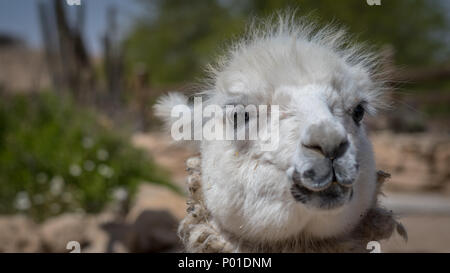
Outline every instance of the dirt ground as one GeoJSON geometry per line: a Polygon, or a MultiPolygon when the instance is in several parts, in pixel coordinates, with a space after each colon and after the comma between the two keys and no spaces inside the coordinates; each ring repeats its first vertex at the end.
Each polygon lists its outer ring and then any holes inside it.
{"type": "MultiPolygon", "coordinates": [[[[412,154],[410,150],[417,151],[420,143],[425,142],[423,146],[428,147],[430,142],[428,136],[425,141],[408,137],[397,136],[385,134],[371,136],[378,161],[382,161],[383,170],[390,172],[393,176],[391,180],[392,185],[387,186],[385,192],[386,197],[381,200],[382,204],[396,213],[408,232],[408,239],[406,243],[398,234],[387,241],[381,242],[381,252],[450,252],[450,196],[448,192],[448,176],[444,173],[444,181],[445,185],[436,190],[436,185],[429,187],[427,179],[427,168],[437,169],[433,166],[428,166],[426,162],[421,162],[423,156],[412,154]],[[410,143],[414,149],[405,149],[410,152],[407,156],[400,154],[393,157],[392,152],[396,145],[401,149],[397,153],[403,153],[405,143],[410,143]],[[422,171],[421,179],[417,179],[417,170],[422,171]],[[385,141],[390,141],[390,145],[384,145],[385,141]],[[434,187],[434,191],[429,190],[434,187]]],[[[158,132],[148,134],[138,134],[133,137],[133,143],[151,153],[155,160],[171,172],[173,181],[185,190],[184,180],[187,174],[185,170],[185,160],[195,152],[182,147],[173,146],[168,138],[158,132]]],[[[442,168],[445,173],[448,168],[448,160],[442,168]]],[[[426,149],[422,147],[419,151],[426,149]]]]}
{"type": "Polygon", "coordinates": [[[385,197],[381,201],[385,206],[393,210],[397,215],[400,221],[405,227],[408,233],[408,240],[406,243],[399,235],[395,236],[386,242],[381,242],[381,247],[383,252],[450,252],[450,199],[447,195],[422,193],[412,194],[411,193],[403,194],[387,192],[385,197]]]}

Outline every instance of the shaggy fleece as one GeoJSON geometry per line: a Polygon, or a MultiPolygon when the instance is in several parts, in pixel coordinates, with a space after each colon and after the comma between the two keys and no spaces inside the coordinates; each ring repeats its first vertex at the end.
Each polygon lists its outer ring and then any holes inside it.
{"type": "MultiPolygon", "coordinates": [[[[334,252],[368,252],[367,247],[368,242],[381,240],[390,238],[396,232],[407,241],[407,234],[405,229],[392,212],[382,207],[376,198],[372,205],[361,218],[359,222],[353,230],[348,233],[331,238],[323,239],[312,239],[308,236],[301,234],[287,240],[278,242],[251,242],[241,240],[220,229],[215,223],[203,200],[201,174],[201,158],[197,156],[188,159],[186,163],[189,174],[187,181],[189,192],[187,215],[181,222],[178,229],[178,233],[184,245],[186,252],[208,253],[267,252],[298,252],[302,253],[311,252],[315,253],[334,252]]],[[[382,195],[381,186],[391,176],[383,171],[377,171],[377,196],[382,195]]]]}

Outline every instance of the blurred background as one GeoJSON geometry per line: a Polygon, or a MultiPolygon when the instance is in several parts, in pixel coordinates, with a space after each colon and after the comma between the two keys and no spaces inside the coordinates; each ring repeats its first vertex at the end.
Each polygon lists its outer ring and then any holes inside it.
{"type": "Polygon", "coordinates": [[[204,75],[203,68],[220,54],[231,40],[242,34],[249,19],[255,16],[266,17],[274,12],[291,8],[298,10],[297,15],[312,14],[321,24],[332,21],[345,26],[360,41],[366,41],[388,61],[387,65],[394,70],[391,81],[393,108],[368,121],[370,137],[374,144],[378,167],[393,176],[386,184],[383,203],[399,215],[409,234],[407,245],[398,235],[380,245],[383,252],[450,252],[450,0],[381,0],[378,6],[375,1],[357,0],[342,1],[324,0],[244,0],[81,0],[78,6],[74,0],[0,0],[0,252],[76,252],[79,244],[81,252],[163,252],[180,251],[180,246],[175,232],[178,221],[185,215],[185,160],[195,151],[169,145],[170,139],[162,134],[159,121],[152,116],[152,105],[162,93],[173,90],[191,94],[196,91],[195,85],[204,75]]]}

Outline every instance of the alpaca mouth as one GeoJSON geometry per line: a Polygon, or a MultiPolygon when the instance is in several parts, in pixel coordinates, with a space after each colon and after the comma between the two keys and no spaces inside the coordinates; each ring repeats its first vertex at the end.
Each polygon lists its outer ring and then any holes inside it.
{"type": "Polygon", "coordinates": [[[292,195],[295,200],[309,207],[324,210],[330,210],[339,208],[349,202],[353,196],[353,186],[358,174],[358,164],[349,167],[347,163],[345,167],[338,163],[331,160],[329,165],[316,165],[315,167],[302,172],[293,166],[288,172],[288,176],[291,178],[292,184],[290,190],[292,195]]]}
{"type": "Polygon", "coordinates": [[[342,206],[347,203],[352,199],[353,195],[353,187],[346,187],[341,185],[334,181],[330,186],[323,190],[319,191],[313,191],[307,188],[299,183],[293,183],[291,190],[292,195],[295,200],[304,204],[311,207],[323,210],[329,210],[336,209],[342,206]]]}

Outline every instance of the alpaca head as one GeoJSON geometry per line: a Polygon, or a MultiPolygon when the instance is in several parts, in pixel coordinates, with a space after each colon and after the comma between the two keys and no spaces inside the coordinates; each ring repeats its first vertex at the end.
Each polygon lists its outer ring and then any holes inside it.
{"type": "MultiPolygon", "coordinates": [[[[313,24],[303,22],[295,23],[282,19],[272,27],[253,28],[247,37],[233,46],[217,67],[211,69],[211,83],[202,94],[206,100],[203,106],[214,105],[225,108],[229,105],[243,105],[239,110],[244,118],[235,124],[236,131],[248,130],[249,124],[258,117],[248,112],[246,106],[255,105],[277,106],[279,111],[276,149],[266,150],[261,148],[265,140],[202,140],[200,144],[202,159],[203,192],[206,206],[219,227],[239,238],[251,241],[273,241],[289,239],[299,235],[320,238],[335,236],[353,228],[364,213],[373,204],[376,193],[375,165],[370,143],[364,130],[363,117],[365,113],[373,113],[381,104],[381,83],[374,74],[374,62],[372,57],[354,45],[350,46],[342,31],[331,27],[316,29],[313,24]]],[[[183,102],[172,95],[161,100],[156,109],[160,115],[167,115],[168,106],[183,102]]],[[[226,112],[225,117],[212,117],[219,123],[229,120],[236,122],[236,112],[226,112]]],[[[195,126],[204,126],[204,122],[195,126]]]]}

